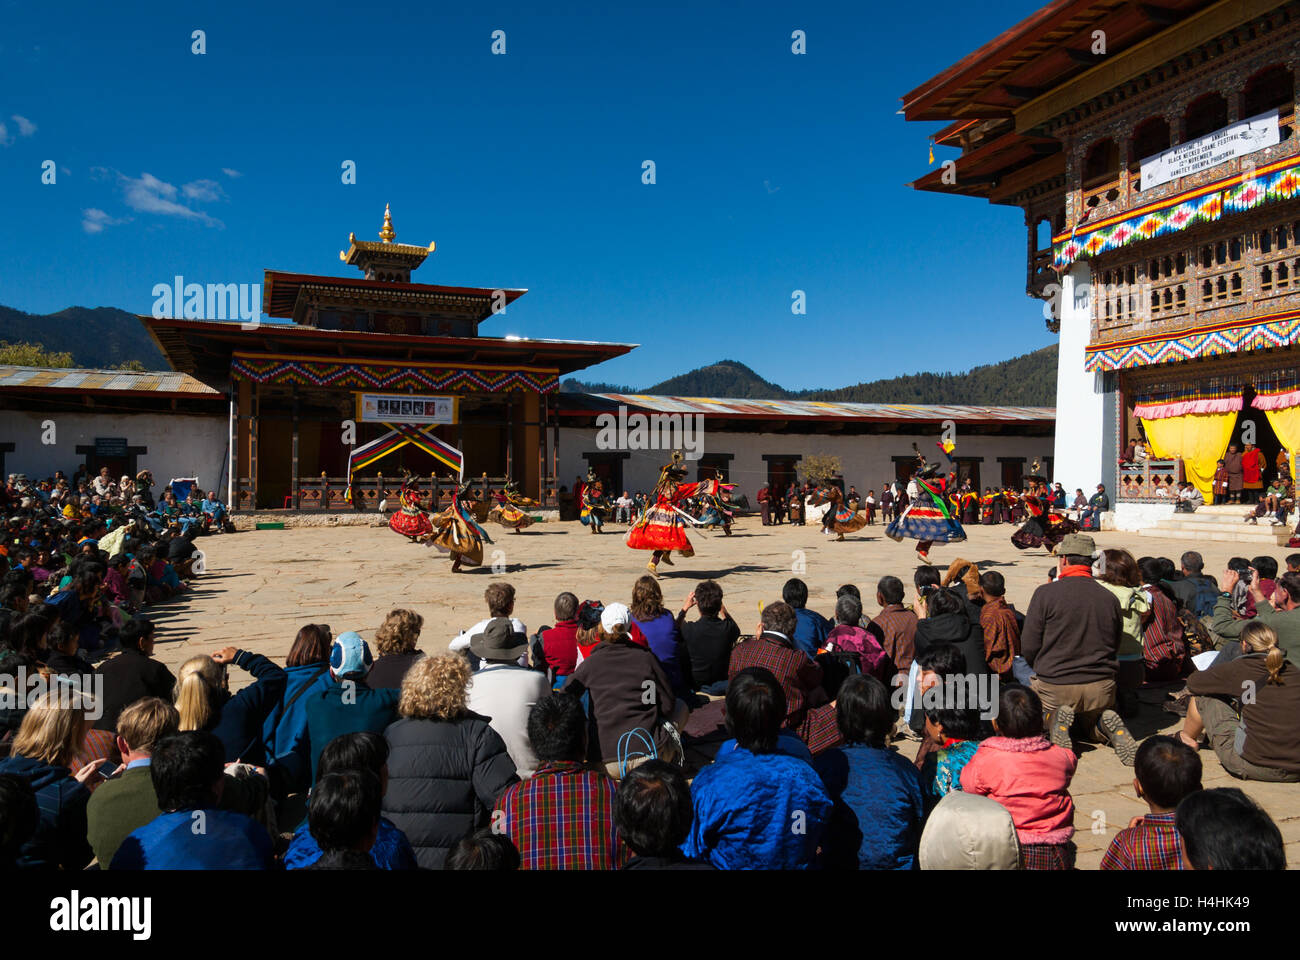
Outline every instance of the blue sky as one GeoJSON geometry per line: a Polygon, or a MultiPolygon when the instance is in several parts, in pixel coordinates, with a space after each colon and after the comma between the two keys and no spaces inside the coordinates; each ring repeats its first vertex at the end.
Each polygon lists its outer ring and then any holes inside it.
{"type": "Polygon", "coordinates": [[[642,348],[587,372],[588,378],[643,386],[717,359],[736,358],[785,387],[829,387],[919,370],[960,370],[1048,345],[1039,305],[1023,294],[1025,237],[1019,210],[915,192],[903,185],[927,170],[927,137],[940,125],[904,123],[897,98],[1037,8],[1033,0],[928,5],[848,3],[467,4],[217,3],[48,6],[0,0],[0,211],[0,304],[36,313],[103,304],[147,314],[158,282],[260,283],[263,269],[359,276],[337,259],[350,231],[373,240],[389,202],[400,241],[438,246],[413,279],[419,282],[529,288],[529,294],[481,327],[484,334],[633,341],[642,348]],[[806,291],[807,316],[790,313],[794,290],[806,291]],[[807,54],[790,52],[794,29],[806,31],[807,54]],[[506,54],[491,54],[493,30],[505,30],[506,54]],[[193,30],[205,30],[206,54],[191,53],[193,30]],[[56,162],[57,183],[40,183],[45,160],[56,162]],[[357,184],[341,183],[346,160],[357,163],[357,184]],[[641,183],[645,159],[656,164],[656,184],[641,183]]]}

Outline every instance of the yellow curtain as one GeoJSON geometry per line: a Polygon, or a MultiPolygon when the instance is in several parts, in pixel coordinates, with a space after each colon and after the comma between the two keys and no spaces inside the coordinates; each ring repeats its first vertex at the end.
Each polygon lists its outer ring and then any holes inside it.
{"type": "MultiPolygon", "coordinates": [[[[1182,458],[1187,480],[1199,490],[1207,502],[1212,502],[1213,490],[1212,482],[1218,460],[1222,458],[1227,448],[1238,414],[1234,412],[1221,413],[1191,414],[1154,420],[1142,419],[1149,443],[1151,456],[1156,459],[1182,458]]],[[[1300,434],[1300,420],[1296,420],[1296,425],[1300,434]]]]}
{"type": "Polygon", "coordinates": [[[1275,410],[1265,411],[1267,418],[1282,446],[1287,450],[1291,462],[1292,476],[1295,476],[1295,460],[1300,447],[1300,406],[1275,410]]]}

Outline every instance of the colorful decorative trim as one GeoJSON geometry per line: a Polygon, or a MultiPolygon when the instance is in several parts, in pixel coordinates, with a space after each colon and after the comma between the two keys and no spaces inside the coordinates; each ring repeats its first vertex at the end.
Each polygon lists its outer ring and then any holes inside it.
{"type": "Polygon", "coordinates": [[[475,392],[528,391],[543,394],[558,391],[558,371],[553,368],[507,367],[480,365],[466,365],[451,367],[404,361],[389,362],[376,360],[332,362],[315,357],[298,357],[235,353],[232,358],[231,379],[251,381],[262,384],[288,384],[345,389],[418,390],[475,392]]]}
{"type": "Polygon", "coordinates": [[[1125,369],[1161,363],[1186,360],[1246,351],[1290,346],[1300,340],[1300,309],[1279,314],[1185,331],[1172,336],[1155,334],[1145,338],[1091,345],[1086,348],[1085,369],[1089,372],[1125,369]]]}
{"type": "Polygon", "coordinates": [[[391,431],[374,440],[353,449],[349,458],[346,499],[350,501],[352,497],[352,479],[354,471],[370,465],[407,444],[412,444],[446,465],[456,472],[458,478],[463,478],[464,466],[463,453],[422,428],[414,425],[384,423],[391,431]]]}
{"type": "Polygon", "coordinates": [[[1134,416],[1148,420],[1162,419],[1189,414],[1198,414],[1236,412],[1241,411],[1243,404],[1243,398],[1239,396],[1234,398],[1230,398],[1184,401],[1175,403],[1153,404],[1136,404],[1134,408],[1134,416]]]}
{"type": "Polygon", "coordinates": [[[1257,394],[1252,401],[1252,407],[1264,411],[1280,410],[1300,405],[1300,390],[1293,390],[1284,393],[1272,394],[1257,394]]]}
{"type": "Polygon", "coordinates": [[[1289,157],[1257,169],[1251,179],[1242,173],[1100,221],[1096,224],[1053,238],[1054,268],[1064,270],[1077,260],[1098,255],[1137,242],[1185,230],[1198,223],[1218,221],[1225,211],[1232,213],[1247,211],[1265,203],[1290,199],[1300,194],[1300,157],[1289,157]]]}

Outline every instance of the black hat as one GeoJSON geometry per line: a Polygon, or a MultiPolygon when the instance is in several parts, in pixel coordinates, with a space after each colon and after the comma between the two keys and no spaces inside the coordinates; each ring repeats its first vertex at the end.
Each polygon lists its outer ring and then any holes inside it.
{"type": "Polygon", "coordinates": [[[481,659],[491,661],[515,661],[527,651],[528,647],[526,637],[514,631],[512,621],[505,617],[497,617],[489,621],[482,632],[472,636],[470,642],[470,651],[481,659]]]}

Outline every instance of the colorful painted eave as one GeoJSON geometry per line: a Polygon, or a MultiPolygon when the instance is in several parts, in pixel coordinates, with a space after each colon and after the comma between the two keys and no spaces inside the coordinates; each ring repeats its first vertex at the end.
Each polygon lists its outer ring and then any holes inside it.
{"type": "Polygon", "coordinates": [[[1085,350],[1085,369],[1089,372],[1118,370],[1247,351],[1291,346],[1300,341],[1300,309],[1271,315],[1194,329],[1167,336],[1154,335],[1115,342],[1090,345],[1085,350]]]}
{"type": "Polygon", "coordinates": [[[1096,256],[1138,242],[1183,231],[1198,223],[1218,221],[1225,213],[1241,213],[1267,203],[1291,199],[1300,194],[1300,157],[1292,156],[1258,168],[1252,177],[1244,172],[1074,230],[1053,238],[1054,267],[1062,271],[1078,260],[1096,256]]]}
{"type": "Polygon", "coordinates": [[[261,384],[294,384],[335,389],[475,392],[516,391],[550,393],[558,390],[558,371],[554,368],[469,364],[455,365],[400,361],[327,361],[318,357],[248,354],[238,353],[232,355],[231,376],[233,380],[246,380],[261,384]]]}

